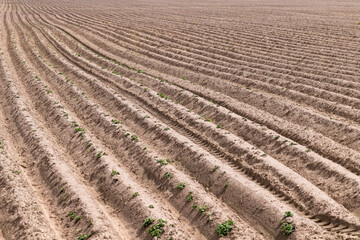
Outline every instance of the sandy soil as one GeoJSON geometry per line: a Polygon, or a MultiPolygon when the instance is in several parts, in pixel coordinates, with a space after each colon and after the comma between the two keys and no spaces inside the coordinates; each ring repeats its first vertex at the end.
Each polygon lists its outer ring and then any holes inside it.
{"type": "Polygon", "coordinates": [[[117,0],[0,0],[0,240],[7,239],[152,239],[148,231],[155,223],[145,228],[141,225],[148,218],[167,220],[160,239],[218,239],[217,226],[230,219],[234,222],[233,230],[223,239],[360,239],[360,48],[359,1],[314,0],[310,1],[252,0],[211,1],[117,0]],[[291,211],[294,215],[285,219],[296,227],[292,234],[283,236],[280,223],[286,211],[291,211]],[[185,188],[179,189],[180,183],[185,183],[185,188]]]}

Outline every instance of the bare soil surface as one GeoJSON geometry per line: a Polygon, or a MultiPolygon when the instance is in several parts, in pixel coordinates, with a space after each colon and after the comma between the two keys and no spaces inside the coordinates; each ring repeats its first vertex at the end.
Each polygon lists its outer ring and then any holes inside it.
{"type": "Polygon", "coordinates": [[[360,239],[360,17],[360,2],[327,0],[284,1],[280,0],[181,1],[147,0],[0,0],[0,240],[101,239],[154,239],[149,230],[158,227],[158,239],[324,239],[360,239]],[[218,236],[217,226],[232,219],[232,229],[224,236],[218,236]],[[285,232],[283,222],[295,231],[285,232]],[[143,227],[144,220],[154,219],[143,227]],[[290,211],[292,216],[283,216],[290,211]]]}

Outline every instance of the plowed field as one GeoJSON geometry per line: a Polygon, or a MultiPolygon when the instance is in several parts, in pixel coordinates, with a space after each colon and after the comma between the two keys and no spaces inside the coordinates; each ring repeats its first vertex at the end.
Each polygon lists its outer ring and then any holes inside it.
{"type": "Polygon", "coordinates": [[[151,233],[161,239],[185,240],[218,239],[222,232],[225,239],[360,239],[360,30],[360,1],[310,0],[298,1],[266,0],[188,0],[182,1],[166,0],[0,0],[0,240],[117,239],[152,239],[151,233]],[[221,233],[218,225],[228,222],[221,233]]]}

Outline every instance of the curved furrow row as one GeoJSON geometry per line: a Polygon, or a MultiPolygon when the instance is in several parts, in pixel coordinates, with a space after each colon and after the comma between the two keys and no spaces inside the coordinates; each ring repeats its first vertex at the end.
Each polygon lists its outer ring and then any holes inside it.
{"type": "MultiPolygon", "coordinates": [[[[47,211],[41,207],[39,198],[33,190],[26,174],[26,166],[21,162],[25,161],[17,154],[16,150],[11,144],[11,135],[6,131],[9,127],[6,123],[6,119],[3,113],[4,109],[2,108],[4,101],[3,97],[0,100],[1,104],[0,115],[0,152],[0,186],[2,190],[0,194],[0,199],[2,199],[0,206],[0,239],[19,239],[25,235],[31,238],[46,239],[59,239],[59,234],[47,215],[47,211]],[[28,224],[30,221],[32,224],[28,224]]],[[[7,81],[11,81],[7,76],[2,65],[4,59],[2,54],[0,62],[0,69],[1,87],[0,94],[5,97],[4,88],[7,81]]]]}
{"type": "MultiPolygon", "coordinates": [[[[50,99],[46,92],[36,85],[44,86],[43,82],[38,84],[35,78],[34,85],[29,85],[28,89],[34,90],[33,100],[38,95],[38,104],[42,103],[47,108],[41,109],[44,116],[47,111],[58,111],[52,118],[46,119],[49,124],[48,128],[52,128],[53,134],[64,132],[64,134],[57,136],[58,141],[63,141],[62,144],[67,145],[67,151],[72,152],[77,168],[81,168],[81,173],[85,173],[88,181],[95,181],[102,198],[105,198],[115,210],[123,215],[123,221],[130,216],[133,216],[128,219],[126,225],[132,224],[132,228],[141,230],[141,222],[147,217],[162,218],[167,220],[177,226],[173,231],[169,225],[168,235],[174,235],[176,229],[179,233],[175,235],[181,238],[192,239],[189,235],[183,232],[188,228],[177,221],[173,211],[166,212],[166,205],[162,204],[160,197],[156,200],[149,196],[148,190],[143,189],[136,183],[131,180],[136,178],[128,175],[127,171],[117,165],[110,149],[103,157],[105,147],[95,141],[90,140],[86,135],[95,135],[88,131],[85,133],[80,132],[80,136],[74,129],[74,122],[70,118],[72,114],[68,110],[65,114],[59,110],[58,105],[54,105],[54,99],[50,99]],[[125,202],[125,207],[118,208],[120,202],[125,202]],[[155,209],[148,208],[151,202],[155,209]],[[135,190],[139,195],[134,196],[135,190]],[[137,215],[131,215],[136,211],[137,215]],[[101,156],[101,162],[98,161],[101,156]],[[117,174],[113,174],[115,170],[117,174]],[[89,145],[90,142],[94,144],[89,145]]],[[[94,115],[89,110],[93,104],[87,104],[87,106],[78,106],[82,103],[81,98],[82,94],[78,93],[76,100],[78,107],[82,107],[87,114],[94,115]]],[[[138,237],[146,233],[143,230],[136,233],[138,237]]],[[[107,126],[111,123],[109,119],[104,125],[107,126]]],[[[112,130],[116,130],[122,135],[118,129],[113,127],[112,130]]],[[[68,97],[73,101],[74,95],[68,97]]],[[[42,66],[41,69],[45,70],[47,66],[42,66]]],[[[37,76],[45,76],[43,72],[37,76]]],[[[201,239],[201,237],[195,235],[196,239],[201,239]]],[[[56,75],[53,71],[52,75],[56,78],[56,75]]],[[[191,231],[193,235],[196,231],[191,231]]],[[[99,111],[95,108],[95,112],[99,111]]],[[[128,140],[130,144],[133,142],[128,140]]],[[[65,84],[67,82],[61,81],[65,84]]]]}
{"type": "MultiPolygon", "coordinates": [[[[254,86],[257,88],[261,89],[264,82],[277,86],[297,91],[288,97],[298,101],[304,102],[307,100],[309,95],[320,98],[325,99],[325,105],[321,108],[328,110],[331,103],[329,100],[356,108],[360,108],[360,101],[355,98],[351,98],[343,95],[342,94],[349,94],[351,92],[356,95],[353,97],[360,97],[360,93],[354,90],[344,89],[335,86],[330,89],[340,94],[336,94],[315,88],[301,84],[294,83],[291,78],[289,81],[280,80],[276,79],[282,77],[285,79],[283,75],[273,75],[274,69],[266,72],[250,73],[255,69],[259,69],[257,65],[246,67],[248,70],[231,68],[225,68],[224,62],[220,61],[214,61],[211,63],[205,62],[199,63],[198,61],[195,65],[213,69],[228,74],[228,78],[229,78],[236,82],[241,83],[246,86],[254,86]],[[235,75],[243,75],[244,77],[239,81],[238,77],[233,76],[235,75]],[[261,77],[270,75],[272,78],[261,77]],[[255,83],[259,80],[260,84],[255,83]],[[253,80],[257,78],[257,81],[253,80]]],[[[170,57],[174,54],[178,54],[180,56],[185,56],[190,57],[187,59],[197,59],[198,56],[202,57],[205,54],[199,55],[189,55],[184,51],[175,51],[170,52],[173,48],[162,54],[170,57]]],[[[128,37],[126,39],[124,33],[120,35],[108,31],[104,32],[109,36],[112,36],[117,39],[122,39],[127,43],[137,45],[141,48],[144,48],[136,42],[131,42],[134,41],[128,37]]],[[[146,45],[151,45],[153,51],[159,45],[159,41],[154,42],[155,38],[145,42],[146,45]]],[[[186,61],[181,57],[179,61],[191,63],[192,60],[186,61]]],[[[87,21],[85,19],[81,19],[82,24],[87,21]]],[[[90,23],[93,28],[96,23],[90,22],[90,23]]],[[[315,105],[312,100],[308,105],[315,105]]],[[[299,78],[297,82],[302,82],[299,78]]],[[[74,24],[77,22],[74,19],[74,24]]]]}
{"type": "MultiPolygon", "coordinates": [[[[274,77],[282,76],[284,77],[293,83],[300,83],[348,96],[359,98],[359,92],[351,88],[353,88],[359,85],[355,83],[351,84],[351,83],[338,79],[334,79],[330,76],[324,77],[320,77],[316,74],[303,74],[306,69],[299,65],[298,61],[288,67],[289,70],[283,69],[286,65],[284,63],[278,64],[273,62],[263,61],[264,55],[260,55],[255,58],[251,58],[245,55],[240,61],[217,53],[211,53],[209,47],[198,44],[194,44],[194,39],[191,39],[191,42],[179,40],[179,34],[174,37],[169,37],[165,35],[152,32],[146,29],[142,29],[139,25],[136,29],[119,28],[110,27],[102,25],[102,28],[117,32],[120,29],[122,35],[126,35],[133,38],[133,40],[139,41],[139,37],[144,38],[147,43],[162,48],[166,47],[168,51],[174,51],[174,49],[181,53],[186,54],[190,52],[194,54],[195,58],[202,59],[205,61],[216,64],[218,61],[223,66],[227,65],[232,67],[236,67],[239,72],[242,69],[247,69],[248,73],[258,69],[267,70],[258,72],[274,77]],[[245,64],[251,67],[244,67],[245,64]],[[294,71],[294,66],[298,69],[294,71]],[[324,83],[328,81],[328,85],[324,83]]],[[[97,23],[94,19],[90,24],[96,24],[97,23]]],[[[309,91],[314,91],[310,88],[305,89],[309,91]]],[[[77,19],[82,14],[77,14],[77,19]]],[[[330,99],[334,99],[334,97],[326,97],[330,99]]],[[[84,16],[81,20],[86,20],[84,16]]],[[[329,70],[325,73],[328,74],[329,70]]],[[[328,96],[332,95],[324,95],[328,96]]]]}
{"type": "MultiPolygon", "coordinates": [[[[235,55],[226,51],[218,50],[213,52],[214,44],[212,43],[208,44],[204,44],[203,31],[196,38],[189,36],[189,32],[183,33],[173,31],[172,37],[166,43],[167,51],[171,45],[170,51],[174,48],[172,42],[176,42],[180,41],[180,46],[190,45],[196,45],[195,50],[199,51],[199,50],[203,49],[202,53],[208,55],[209,51],[216,53],[230,61],[238,59],[237,62],[245,63],[262,68],[271,66],[272,72],[276,71],[297,77],[312,78],[318,82],[321,81],[341,84],[342,86],[347,87],[351,86],[351,82],[346,82],[342,79],[347,79],[348,75],[338,75],[338,79],[333,79],[334,75],[329,75],[334,68],[329,68],[329,64],[324,71],[314,70],[311,66],[315,62],[309,62],[309,60],[304,58],[294,61],[290,65],[288,60],[284,62],[284,56],[278,55],[272,55],[268,53],[264,56],[264,50],[259,51],[256,55],[252,46],[251,53],[248,49],[243,49],[238,53],[241,55],[235,55]],[[327,77],[319,77],[319,75],[324,75],[327,77]],[[197,42],[196,39],[201,40],[201,42],[197,42]],[[307,72],[310,74],[305,74],[302,72],[307,72]],[[275,60],[278,62],[273,62],[275,60]]],[[[137,33],[132,37],[136,40],[145,33],[151,35],[155,35],[157,40],[160,38],[166,39],[170,32],[168,28],[166,34],[160,29],[152,28],[151,32],[142,25],[135,25],[133,21],[131,21],[131,25],[135,27],[135,29],[127,30],[130,28],[126,28],[120,33],[129,32],[137,33]],[[152,32],[156,31],[161,31],[161,34],[152,32]]],[[[114,22],[109,26],[102,21],[98,20],[98,21],[87,18],[85,16],[81,19],[86,19],[95,23],[100,24],[103,28],[114,29],[114,22]]],[[[126,23],[129,19],[124,19],[120,24],[126,23]]],[[[63,15],[66,16],[73,16],[69,12],[63,15]]],[[[97,16],[96,19],[106,18],[104,16],[97,16]]],[[[115,33],[118,31],[118,25],[116,25],[115,33]]],[[[83,16],[80,12],[76,17],[83,16]]],[[[352,69],[357,72],[357,67],[352,69]]],[[[110,16],[107,16],[106,19],[109,20],[110,16]]],[[[158,42],[155,44],[161,47],[158,42]]],[[[236,48],[232,48],[232,53],[236,48]]],[[[212,53],[212,59],[214,56],[212,53]]],[[[351,91],[348,88],[347,91],[351,91]]]]}
{"type": "MultiPolygon", "coordinates": [[[[90,81],[92,82],[91,79],[90,81]]],[[[182,157],[181,159],[183,159],[182,157]]],[[[127,104],[127,106],[128,106],[128,105],[127,104]]],[[[141,116],[141,118],[142,118],[142,117],[141,116]]],[[[209,159],[208,158],[208,160],[209,160],[209,159]]]]}
{"type": "MultiPolygon", "coordinates": [[[[88,36],[86,32],[81,34],[87,36],[87,40],[90,40],[93,44],[106,45],[107,50],[119,56],[127,55],[126,58],[134,62],[142,62],[142,64],[150,68],[156,68],[172,75],[179,77],[183,76],[195,79],[197,78],[200,83],[215,90],[226,93],[236,99],[252,105],[260,109],[265,110],[274,115],[290,121],[294,123],[309,127],[324,135],[349,147],[355,150],[359,149],[358,141],[359,130],[354,126],[340,122],[341,119],[337,120],[333,118],[327,117],[294,105],[278,100],[276,96],[271,97],[255,91],[250,91],[247,89],[239,89],[232,83],[221,82],[221,88],[218,80],[211,77],[202,78],[202,77],[189,71],[185,71],[181,68],[177,67],[169,67],[169,65],[150,59],[145,59],[138,56],[128,54],[110,45],[108,45],[93,36],[88,36]]],[[[64,32],[64,26],[60,27],[64,32]]]]}
{"type": "MultiPolygon", "coordinates": [[[[214,204],[215,200],[206,196],[204,190],[200,191],[198,186],[193,182],[175,169],[168,171],[174,173],[174,177],[169,181],[164,181],[164,169],[160,175],[157,171],[159,164],[154,159],[155,153],[151,154],[151,151],[147,150],[145,153],[141,142],[137,144],[125,135],[125,130],[119,131],[118,127],[111,123],[110,119],[99,113],[99,108],[89,113],[88,110],[94,104],[87,103],[80,91],[69,90],[69,84],[62,80],[57,80],[65,86],[57,86],[56,89],[62,89],[62,91],[59,95],[65,96],[66,100],[69,105],[74,97],[80,102],[72,107],[76,113],[82,113],[83,118],[82,121],[88,120],[84,125],[88,126],[92,124],[93,126],[86,129],[96,132],[96,136],[101,136],[101,141],[108,144],[113,143],[118,143],[123,148],[115,149],[110,149],[109,153],[114,151],[124,159],[130,154],[131,157],[127,163],[128,165],[132,165],[137,162],[142,158],[143,163],[140,165],[152,181],[156,180],[156,183],[162,185],[161,188],[173,192],[174,196],[179,197],[182,195],[184,196],[177,201],[172,198],[171,204],[175,204],[177,208],[184,206],[187,193],[180,194],[176,187],[180,180],[185,180],[190,186],[186,188],[196,194],[198,199],[202,199],[199,203],[205,204],[214,212],[209,214],[209,218],[202,217],[202,222],[198,220],[198,224],[202,224],[206,223],[207,219],[211,219],[211,221],[216,223],[220,217],[225,218],[224,214],[230,211],[228,210],[217,210],[220,205],[214,204]],[[101,124],[103,129],[93,130],[96,126],[99,126],[99,122],[104,122],[101,124]],[[110,134],[112,131],[117,131],[119,134],[110,134]],[[127,150],[129,153],[125,154],[123,153],[127,150]],[[132,147],[135,143],[136,148],[132,147]],[[109,139],[109,135],[113,135],[109,139]],[[208,200],[209,204],[206,204],[208,200]]],[[[187,216],[193,218],[197,218],[200,216],[194,212],[189,204],[187,204],[191,216],[187,216]]],[[[213,234],[213,232],[202,226],[204,233],[213,234]]],[[[250,236],[252,233],[244,227],[245,233],[250,236]]],[[[52,77],[57,78],[56,74],[48,72],[49,75],[55,75],[52,77]]],[[[239,222],[239,227],[237,231],[241,231],[240,219],[239,222]]],[[[208,227],[213,227],[213,224],[208,224],[208,227]]],[[[135,170],[134,166],[130,168],[135,170]]],[[[41,57],[45,58],[46,54],[41,57]]]]}
{"type": "Polygon", "coordinates": [[[11,124],[11,128],[16,129],[18,134],[16,140],[23,150],[23,154],[27,157],[24,163],[26,167],[28,176],[41,193],[46,200],[52,216],[56,216],[57,224],[66,229],[61,232],[61,238],[67,238],[74,237],[79,234],[79,229],[83,229],[86,234],[97,234],[100,239],[117,234],[114,230],[109,227],[110,223],[105,219],[89,224],[94,219],[100,219],[99,216],[103,214],[94,200],[84,191],[85,187],[75,179],[72,172],[67,165],[60,161],[61,157],[55,152],[51,142],[42,138],[42,134],[46,134],[41,129],[41,125],[27,109],[31,108],[27,103],[26,106],[21,98],[26,99],[21,89],[18,79],[24,77],[19,71],[16,71],[14,66],[24,66],[23,60],[17,58],[16,48],[11,40],[8,27],[6,22],[4,22],[6,34],[6,47],[9,53],[4,56],[11,61],[12,66],[5,67],[13,77],[11,81],[4,81],[4,97],[8,104],[5,109],[5,113],[8,118],[12,118],[11,124]],[[69,212],[75,212],[80,218],[74,222],[69,216],[69,212]]]}
{"type": "MultiPolygon", "coordinates": [[[[62,49],[62,52],[66,52],[66,51],[62,49]]],[[[143,89],[144,88],[141,88],[141,92],[143,89]]],[[[110,101],[108,102],[112,102],[114,101],[110,101]]],[[[164,117],[163,115],[162,117],[164,117]]],[[[158,104],[158,106],[159,106],[159,105],[158,104]]],[[[149,110],[149,107],[148,108],[149,110]]]]}
{"type": "Polygon", "coordinates": [[[61,0],[0,0],[0,82],[0,239],[170,239],[283,239],[358,239],[360,234],[360,96],[358,38],[355,10],[346,7],[356,7],[355,3],[336,3],[330,0],[328,11],[323,11],[326,4],[315,0],[312,9],[304,3],[269,3],[247,0],[227,2],[202,0],[175,2],[151,1],[79,0],[68,2],[61,0]]]}
{"type": "MultiPolygon", "coordinates": [[[[309,157],[304,157],[307,155],[304,155],[306,151],[305,151],[306,149],[301,150],[301,147],[300,150],[294,151],[296,152],[291,151],[287,154],[289,154],[293,156],[299,155],[303,157],[302,158],[306,159],[309,157]],[[303,155],[305,156],[302,156],[303,155]]],[[[273,133],[274,135],[268,135],[263,138],[266,141],[270,144],[272,143],[270,142],[274,142],[273,138],[276,136],[276,133],[273,133]]],[[[353,163],[349,162],[348,167],[348,168],[356,173],[358,173],[358,171],[356,170],[354,170],[354,166],[356,166],[356,161],[351,162],[353,163]]],[[[283,146],[279,146],[279,144],[275,145],[277,146],[276,151],[275,150],[270,154],[274,154],[281,148],[283,148],[283,146]]],[[[346,161],[345,161],[340,162],[346,164],[347,166],[346,161]]],[[[258,128],[256,131],[261,133],[258,128]]],[[[249,134],[248,136],[244,136],[248,138],[249,138],[249,134]]],[[[189,96],[182,98],[188,98],[189,96]]],[[[219,116],[219,118],[222,118],[222,116],[219,116]]],[[[240,119],[238,120],[239,124],[241,121],[239,121],[240,119]]],[[[118,70],[116,69],[116,71],[120,71],[118,70]]],[[[278,141],[276,141],[276,142],[280,142],[278,141]]],[[[261,144],[261,142],[258,143],[261,144]]],[[[294,147],[295,149],[297,148],[295,147],[294,147]]],[[[264,143],[263,141],[262,143],[264,143]]]]}
{"type": "MultiPolygon", "coordinates": [[[[218,101],[236,113],[248,117],[250,113],[251,118],[256,119],[261,116],[268,121],[265,124],[284,136],[294,140],[303,145],[307,146],[326,157],[334,161],[339,162],[355,173],[359,173],[353,166],[357,165],[356,160],[359,154],[330,140],[312,132],[298,128],[298,131],[294,131],[295,125],[290,125],[280,119],[275,118],[262,112],[255,117],[251,115],[254,110],[244,111],[247,106],[243,106],[239,108],[235,105],[231,104],[231,99],[222,100],[213,94],[204,96],[211,102],[218,101]],[[323,145],[318,145],[312,139],[325,140],[321,141],[329,144],[323,145]],[[346,158],[343,157],[346,152],[346,158]],[[278,126],[286,126],[282,128],[278,126]],[[271,121],[268,119],[274,119],[271,121]]],[[[187,100],[194,96],[191,94],[183,93],[184,90],[170,87],[172,84],[179,85],[175,80],[166,85],[156,78],[148,77],[134,73],[136,65],[129,69],[131,62],[126,62],[127,66],[120,63],[115,64],[113,61],[103,60],[109,58],[101,54],[102,58],[97,58],[98,54],[89,55],[86,51],[82,50],[73,42],[61,37],[61,35],[57,35],[65,42],[74,49],[84,58],[89,60],[109,70],[136,80],[143,84],[151,84],[151,88],[156,88],[158,92],[161,92],[175,100],[183,104],[187,104],[187,107],[198,112],[199,115],[203,114],[213,119],[222,119],[221,124],[228,116],[220,111],[213,105],[209,103],[202,105],[196,98],[192,101],[187,100]],[[126,66],[122,68],[113,68],[114,65],[126,66]]],[[[257,136],[262,135],[263,127],[254,129],[251,124],[247,124],[247,118],[246,121],[237,121],[238,126],[244,125],[243,130],[241,135],[246,134],[244,138],[251,139],[254,130],[257,136]],[[253,130],[247,134],[249,128],[253,130]]],[[[272,137],[266,137],[266,135],[255,142],[259,147],[263,146],[264,141],[273,141],[272,137]]],[[[186,86],[192,92],[203,96],[207,90],[198,91],[198,89],[186,86]]],[[[225,124],[228,130],[231,125],[237,125],[231,122],[235,120],[231,117],[225,124]]],[[[264,124],[264,119],[259,123],[264,124]]],[[[180,87],[185,87],[181,83],[180,87]]]]}
{"type": "MultiPolygon", "coordinates": [[[[197,29],[191,27],[191,33],[190,33],[188,28],[182,31],[188,36],[197,32],[198,34],[197,33],[198,40],[205,41],[207,40],[205,39],[212,39],[212,45],[210,46],[214,46],[215,41],[217,46],[220,42],[225,46],[227,46],[226,49],[231,50],[236,52],[236,51],[239,47],[238,45],[234,45],[234,43],[230,44],[229,45],[229,40],[227,37],[230,35],[222,33],[223,34],[220,40],[218,36],[214,37],[211,35],[209,35],[209,30],[205,29],[204,28],[205,31],[200,32],[199,33],[197,29]],[[204,34],[208,38],[204,39],[204,34]]],[[[243,43],[248,47],[252,46],[251,47],[252,49],[261,47],[263,45],[259,44],[255,44],[252,42],[257,41],[259,40],[257,39],[262,39],[262,35],[260,36],[258,35],[246,40],[249,40],[243,43]]],[[[348,70],[351,70],[347,72],[343,71],[348,68],[345,65],[344,68],[339,69],[335,72],[339,73],[343,72],[344,76],[351,75],[351,71],[352,72],[356,71],[356,67],[348,70]]],[[[294,63],[298,63],[300,61],[304,60],[304,51],[306,51],[306,49],[302,49],[302,50],[301,58],[298,54],[294,56],[299,59],[294,63]]],[[[298,49],[292,49],[292,51],[290,52],[286,52],[286,56],[283,56],[286,58],[293,55],[295,51],[298,51],[298,49]]],[[[312,62],[312,60],[311,60],[315,53],[317,56],[320,52],[312,52],[309,56],[310,58],[306,60],[312,62]]],[[[345,61],[338,60],[333,62],[333,64],[339,63],[339,61],[348,64],[350,59],[347,56],[346,61],[345,61]]],[[[176,36],[180,33],[179,31],[179,27],[177,27],[172,30],[176,32],[176,36]]],[[[124,20],[133,19],[136,15],[130,16],[127,15],[127,18],[124,20]]],[[[258,52],[260,53],[264,53],[269,50],[267,47],[266,49],[262,49],[262,52],[258,52]]],[[[118,19],[119,17],[120,16],[114,15],[113,14],[113,19],[118,19]]],[[[142,22],[149,22],[149,21],[142,19],[141,23],[142,22]]],[[[160,29],[158,29],[158,31],[164,34],[164,32],[160,29]]],[[[357,66],[359,62],[354,62],[353,64],[357,66]]],[[[327,63],[329,63],[329,59],[325,60],[323,60],[327,63]]],[[[284,46],[284,43],[280,43],[279,42],[280,46],[284,46]]],[[[165,25],[167,29],[171,26],[165,25]]],[[[339,55],[332,55],[332,57],[336,57],[339,55]]],[[[270,41],[268,36],[266,41],[270,41]]],[[[287,46],[289,45],[286,41],[285,45],[287,46]]],[[[133,26],[133,22],[132,24],[127,26],[133,26]]],[[[237,52],[241,54],[242,51],[237,52]]],[[[115,20],[111,20],[112,23],[115,20]]],[[[124,24],[124,21],[120,23],[124,24]]],[[[191,41],[193,41],[193,37],[191,41]]],[[[240,39],[238,41],[242,42],[240,40],[240,39]]],[[[250,53],[253,53],[253,49],[252,52],[250,53]]],[[[270,53],[267,54],[271,54],[271,51],[270,53]]],[[[281,49],[284,50],[286,49],[281,49]]]]}
{"type": "MultiPolygon", "coordinates": [[[[263,49],[260,53],[263,59],[267,57],[262,54],[264,54],[264,50],[263,49]]],[[[177,37],[175,38],[180,38],[179,33],[178,31],[175,36],[177,37]]],[[[134,23],[134,19],[131,19],[131,24],[133,27],[134,23]]],[[[209,48],[213,48],[211,44],[210,47],[208,45],[206,49],[209,50],[209,48]]],[[[257,46],[252,46],[252,50],[251,54],[252,54],[254,50],[253,49],[257,46]]],[[[297,65],[299,64],[299,60],[296,60],[295,64],[297,65]]],[[[200,37],[203,37],[203,34],[205,33],[200,33],[200,37]]],[[[186,31],[186,35],[189,35],[189,33],[190,32],[186,31]]],[[[194,38],[193,38],[189,41],[193,42],[194,40],[194,38]]],[[[303,59],[300,59],[300,63],[301,62],[305,59],[301,58],[303,59]]],[[[203,42],[204,40],[204,38],[198,38],[201,39],[203,42]]],[[[276,59],[276,57],[274,57],[270,60],[276,59]]],[[[329,71],[329,70],[331,71],[332,70],[327,68],[326,70],[329,71]]],[[[225,52],[227,54],[229,54],[229,52],[222,51],[225,52]]],[[[345,75],[341,77],[343,78],[347,76],[345,75]]],[[[117,19],[120,17],[116,16],[116,20],[117,19]]],[[[309,62],[309,59],[307,59],[306,62],[309,62]]],[[[293,70],[291,71],[295,70],[293,68],[289,70],[293,70]]],[[[143,27],[139,26],[139,29],[143,27]]],[[[353,68],[357,71],[357,68],[353,68]]],[[[162,33],[163,35],[163,31],[160,30],[162,33]]],[[[266,54],[269,55],[269,54],[270,53],[266,54]]],[[[168,30],[167,33],[169,32],[168,30]]],[[[254,40],[253,38],[252,41],[254,40]]],[[[242,52],[244,51],[243,49],[242,52]]],[[[80,13],[79,15],[81,15],[80,13]]],[[[297,67],[299,67],[298,65],[297,67]]],[[[123,22],[122,23],[123,25],[123,22]]],[[[145,30],[146,32],[146,29],[145,30]]],[[[326,81],[326,78],[325,79],[326,81]]]]}
{"type": "MultiPolygon", "coordinates": [[[[276,154],[285,146],[292,143],[289,139],[275,141],[274,138],[278,134],[275,132],[269,134],[262,126],[255,126],[249,121],[239,116],[229,116],[226,109],[222,110],[212,102],[200,100],[202,99],[190,93],[183,92],[183,89],[174,87],[160,80],[139,74],[133,72],[133,70],[118,67],[115,63],[110,62],[101,58],[97,58],[95,54],[91,55],[84,51],[80,51],[72,41],[67,41],[63,38],[60,39],[70,46],[79,54],[80,53],[83,58],[95,63],[103,68],[105,68],[112,72],[126,76],[135,80],[142,84],[147,84],[153,89],[168,96],[172,99],[195,111],[200,115],[202,114],[220,124],[224,124],[226,129],[236,133],[246,139],[252,140],[256,145],[264,150],[271,146],[272,146],[273,150],[269,149],[265,151],[271,154],[271,155],[276,154]],[[286,144],[280,144],[285,142],[289,142],[286,144]]],[[[305,142],[304,145],[310,147],[317,152],[317,150],[324,154],[332,160],[341,164],[350,170],[359,175],[359,168],[355,167],[358,165],[357,160],[359,158],[359,154],[350,149],[345,148],[335,143],[324,147],[317,145],[310,145],[308,137],[311,133],[307,132],[306,134],[307,138],[302,138],[300,142],[305,142]],[[337,152],[344,152],[348,153],[346,159],[343,159],[343,156],[338,155],[337,152]],[[333,148],[337,150],[329,153],[328,148],[333,148]]],[[[292,150],[287,154],[287,158],[293,158],[299,156],[302,158],[307,159],[306,148],[302,147],[298,151],[296,146],[292,148],[296,150],[292,150]]],[[[315,135],[317,139],[322,138],[321,135],[315,135]]],[[[330,140],[326,138],[325,142],[329,142],[330,140]]],[[[301,129],[297,134],[297,135],[301,134],[301,129]]],[[[285,154],[283,150],[281,154],[285,154]]],[[[279,125],[285,125],[283,123],[279,125]]]]}

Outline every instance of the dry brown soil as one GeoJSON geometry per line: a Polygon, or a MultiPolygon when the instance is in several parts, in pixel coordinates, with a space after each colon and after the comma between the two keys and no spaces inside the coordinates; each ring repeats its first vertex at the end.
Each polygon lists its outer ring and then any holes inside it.
{"type": "Polygon", "coordinates": [[[219,224],[231,219],[235,228],[223,239],[360,239],[360,22],[360,1],[352,0],[228,0],[0,0],[0,240],[117,239],[151,239],[149,232],[141,225],[146,218],[167,220],[160,239],[219,239],[215,230],[219,224]],[[295,225],[295,232],[288,236],[282,236],[280,222],[287,210],[295,216],[285,219],[295,225]],[[176,188],[181,183],[186,183],[183,190],[176,188]]]}

